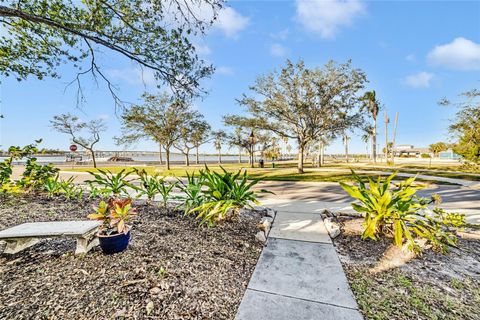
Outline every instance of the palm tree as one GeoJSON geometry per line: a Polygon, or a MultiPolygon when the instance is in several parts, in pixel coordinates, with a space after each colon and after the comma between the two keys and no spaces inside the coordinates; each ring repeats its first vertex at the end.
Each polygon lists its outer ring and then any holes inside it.
{"type": "Polygon", "coordinates": [[[373,131],[373,126],[371,125],[366,125],[363,129],[364,134],[361,136],[363,143],[364,141],[366,145],[366,149],[367,159],[370,155],[371,158],[373,158],[371,154],[369,152],[369,145],[372,145],[373,131]]]}
{"type": "Polygon", "coordinates": [[[380,108],[379,102],[376,98],[376,93],[373,89],[372,91],[366,91],[362,99],[367,110],[372,116],[373,121],[372,136],[372,144],[373,162],[376,163],[377,154],[376,145],[377,144],[376,140],[377,134],[376,135],[377,122],[377,118],[380,108]]]}

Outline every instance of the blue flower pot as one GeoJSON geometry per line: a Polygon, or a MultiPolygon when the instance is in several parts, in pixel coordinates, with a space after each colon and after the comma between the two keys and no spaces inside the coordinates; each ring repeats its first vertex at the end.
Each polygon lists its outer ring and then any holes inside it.
{"type": "Polygon", "coordinates": [[[121,252],[125,250],[128,246],[130,238],[130,229],[126,234],[124,233],[106,236],[107,235],[98,235],[99,241],[100,246],[104,254],[112,254],[121,252]]]}

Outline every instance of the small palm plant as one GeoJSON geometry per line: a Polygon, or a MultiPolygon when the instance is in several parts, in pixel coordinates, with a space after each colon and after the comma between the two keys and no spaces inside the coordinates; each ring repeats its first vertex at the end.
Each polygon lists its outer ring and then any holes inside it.
{"type": "MultiPolygon", "coordinates": [[[[201,203],[195,207],[191,208],[188,213],[195,213],[201,224],[207,223],[209,226],[213,226],[216,222],[232,218],[238,215],[240,209],[246,207],[251,208],[253,204],[259,204],[258,197],[258,193],[251,189],[260,181],[254,180],[249,181],[247,172],[240,170],[235,173],[228,172],[221,166],[223,173],[214,172],[207,167],[199,172],[203,180],[202,184],[204,188],[202,190],[203,198],[201,203]]],[[[263,189],[258,192],[269,192],[263,189]]]]}
{"type": "Polygon", "coordinates": [[[139,194],[138,196],[143,196],[143,195],[147,197],[147,203],[151,203],[154,200],[155,196],[159,194],[158,186],[160,177],[156,174],[150,177],[144,169],[135,169],[136,174],[139,176],[140,181],[140,185],[135,188],[139,194]]]}
{"type": "Polygon", "coordinates": [[[365,214],[364,228],[362,239],[369,238],[375,240],[382,236],[389,235],[393,236],[394,242],[397,246],[402,246],[405,241],[410,249],[419,252],[420,248],[416,242],[416,238],[422,238],[427,240],[435,250],[445,252],[448,245],[455,245],[457,238],[453,232],[454,228],[462,227],[465,223],[464,216],[459,214],[449,213],[437,208],[430,212],[426,209],[434,200],[438,200],[438,196],[434,196],[430,199],[418,197],[415,193],[423,187],[413,184],[416,177],[412,177],[396,185],[391,182],[398,173],[394,173],[384,180],[380,176],[376,182],[369,178],[366,182],[352,170],[353,178],[358,182],[358,186],[340,182],[341,187],[352,197],[360,201],[360,205],[356,203],[351,204],[355,211],[365,214]]]}
{"type": "Polygon", "coordinates": [[[167,205],[168,201],[169,201],[175,197],[172,194],[173,190],[177,187],[177,183],[175,182],[166,181],[165,179],[158,179],[157,189],[162,198],[163,205],[166,209],[167,205]]]}
{"type": "Polygon", "coordinates": [[[116,198],[122,195],[127,196],[128,194],[128,188],[136,189],[132,183],[131,184],[132,180],[126,179],[135,171],[123,169],[119,172],[115,174],[109,170],[105,170],[97,169],[98,173],[94,172],[88,172],[95,178],[92,180],[87,180],[86,183],[88,184],[97,185],[101,189],[101,193],[105,196],[112,196],[116,198]]]}
{"type": "Polygon", "coordinates": [[[200,206],[204,200],[204,196],[202,192],[202,187],[205,180],[204,176],[200,174],[197,178],[194,173],[190,174],[186,171],[187,179],[186,183],[179,179],[178,180],[178,187],[183,194],[177,198],[181,200],[184,205],[184,210],[185,214],[188,214],[192,208],[200,206]]]}

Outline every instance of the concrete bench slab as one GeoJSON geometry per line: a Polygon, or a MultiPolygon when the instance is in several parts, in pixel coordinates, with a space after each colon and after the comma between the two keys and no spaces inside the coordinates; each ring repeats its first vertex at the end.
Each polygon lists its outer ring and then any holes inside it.
{"type": "Polygon", "coordinates": [[[333,245],[328,244],[269,238],[267,245],[263,250],[252,277],[248,285],[248,289],[301,299],[353,309],[358,308],[333,245]]]}
{"type": "Polygon", "coordinates": [[[98,240],[96,237],[96,233],[102,222],[97,221],[56,221],[52,222],[42,222],[24,223],[8,229],[0,231],[0,240],[5,240],[7,244],[4,253],[11,254],[17,253],[39,242],[43,238],[66,237],[72,237],[77,239],[77,245],[75,254],[86,253],[94,246],[98,244],[98,240]]]}
{"type": "Polygon", "coordinates": [[[305,300],[298,299],[274,294],[247,289],[236,316],[235,320],[293,320],[331,319],[340,320],[362,320],[363,318],[358,310],[346,308],[305,300]]]}

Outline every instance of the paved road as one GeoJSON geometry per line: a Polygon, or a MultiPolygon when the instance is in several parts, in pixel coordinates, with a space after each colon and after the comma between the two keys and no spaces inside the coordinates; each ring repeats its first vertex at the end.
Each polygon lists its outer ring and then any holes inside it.
{"type": "MultiPolygon", "coordinates": [[[[301,182],[279,181],[262,181],[258,186],[273,192],[282,199],[299,200],[346,203],[353,200],[342,190],[338,183],[324,182],[301,182]]],[[[440,185],[431,185],[427,188],[418,192],[420,196],[428,197],[434,193],[439,194],[443,199],[442,207],[449,209],[475,209],[480,210],[480,189],[462,186],[440,185]]],[[[89,173],[80,173],[62,172],[61,174],[64,179],[74,176],[77,183],[81,183],[90,178],[89,173]]],[[[21,173],[20,168],[14,168],[14,178],[18,178],[21,173]]],[[[269,198],[266,194],[264,197],[269,198]]]]}

